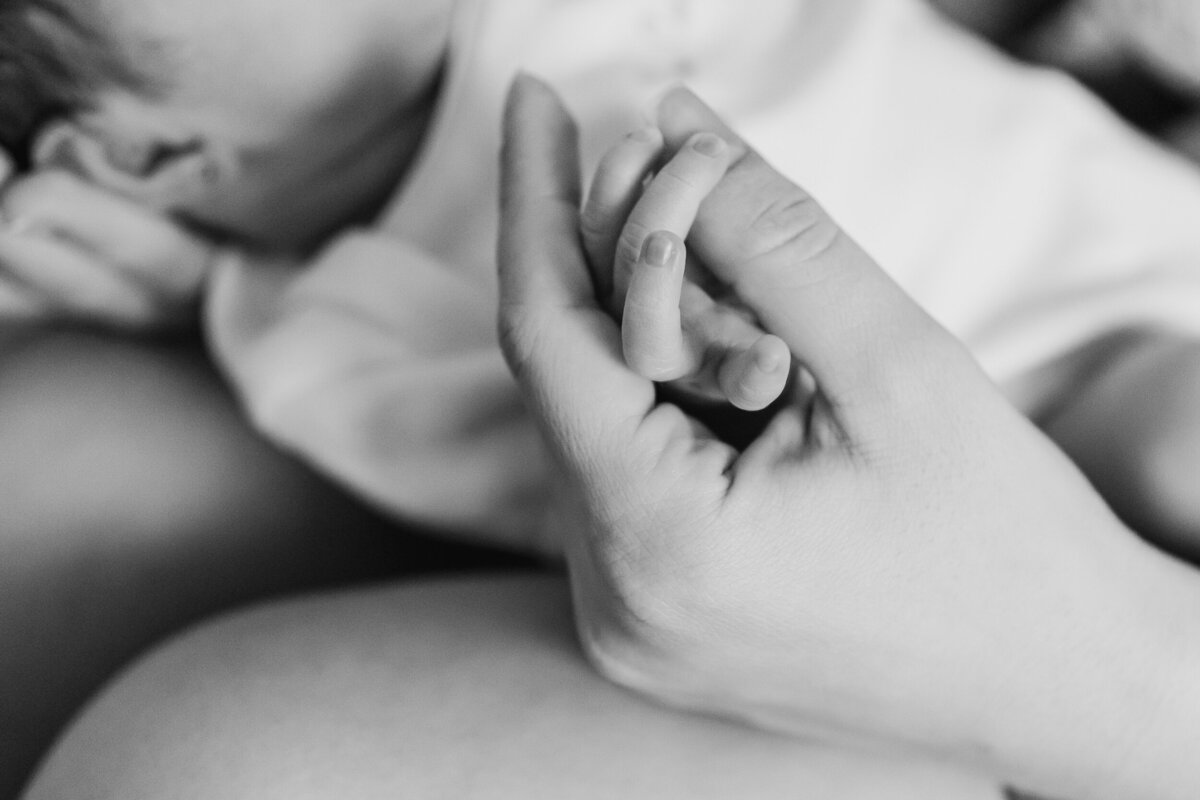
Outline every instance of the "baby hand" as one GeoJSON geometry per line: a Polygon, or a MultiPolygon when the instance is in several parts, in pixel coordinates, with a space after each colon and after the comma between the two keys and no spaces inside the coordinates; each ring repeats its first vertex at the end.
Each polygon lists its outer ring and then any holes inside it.
{"type": "Polygon", "coordinates": [[[213,258],[213,246],[163,215],[97,187],[66,171],[41,169],[0,183],[0,319],[53,320],[72,319],[128,330],[160,329],[189,322],[197,309],[201,287],[213,258]]]}
{"type": "Polygon", "coordinates": [[[698,263],[687,259],[684,243],[703,201],[722,179],[730,165],[730,147],[713,133],[698,133],[663,163],[663,138],[655,128],[632,133],[607,152],[597,170],[582,215],[582,236],[602,302],[621,323],[623,354],[629,366],[643,377],[661,382],[671,382],[686,395],[700,399],[721,399],[750,412],[767,407],[784,392],[792,358],[782,339],[764,332],[753,315],[698,263]]]}

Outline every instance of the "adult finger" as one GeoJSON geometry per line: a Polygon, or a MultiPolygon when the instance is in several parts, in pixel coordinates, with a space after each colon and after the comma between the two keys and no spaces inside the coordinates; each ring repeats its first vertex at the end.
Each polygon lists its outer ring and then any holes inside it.
{"type": "Polygon", "coordinates": [[[617,325],[598,305],[580,240],[578,207],[579,187],[576,134],[572,120],[552,89],[527,75],[514,81],[506,107],[502,166],[501,231],[498,258],[500,289],[499,328],[506,357],[555,448],[570,450],[569,462],[608,468],[613,477],[624,474],[630,422],[643,418],[654,405],[654,385],[630,371],[622,360],[617,325]]]}
{"type": "Polygon", "coordinates": [[[538,311],[573,307],[595,297],[579,245],[578,222],[579,193],[578,134],[574,122],[551,87],[530,75],[519,75],[512,84],[505,109],[501,183],[501,227],[498,262],[502,305],[538,311]]]}
{"type": "Polygon", "coordinates": [[[729,164],[729,148],[721,138],[709,132],[702,132],[694,135],[671,156],[642,192],[623,227],[616,246],[613,270],[613,303],[619,309],[623,303],[630,278],[636,268],[648,235],[655,231],[665,231],[686,239],[704,200],[722,178],[729,164]]]}
{"type": "Polygon", "coordinates": [[[694,253],[758,315],[768,330],[780,336],[795,355],[809,368],[834,406],[857,405],[884,398],[915,365],[928,362],[917,354],[931,345],[957,345],[952,338],[924,313],[851,237],[845,233],[812,196],[773,169],[696,96],[683,88],[671,91],[659,105],[659,124],[669,149],[682,146],[699,131],[715,132],[731,146],[733,160],[721,183],[705,198],[689,241],[694,253]]]}

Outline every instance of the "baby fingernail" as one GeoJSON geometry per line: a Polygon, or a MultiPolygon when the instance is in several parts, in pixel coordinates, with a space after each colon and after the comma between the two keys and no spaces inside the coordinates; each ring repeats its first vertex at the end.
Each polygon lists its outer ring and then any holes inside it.
{"type": "Polygon", "coordinates": [[[774,373],[780,370],[784,365],[784,360],[779,354],[771,352],[759,352],[755,358],[755,363],[759,370],[765,373],[774,373]]]}
{"type": "Polygon", "coordinates": [[[697,152],[705,156],[714,157],[720,154],[725,148],[725,142],[719,137],[711,133],[702,133],[695,136],[692,142],[692,148],[697,152]]]}
{"type": "Polygon", "coordinates": [[[670,265],[674,260],[676,252],[676,246],[673,238],[662,232],[654,232],[648,236],[643,245],[641,256],[641,261],[649,266],[662,267],[670,265]]]}

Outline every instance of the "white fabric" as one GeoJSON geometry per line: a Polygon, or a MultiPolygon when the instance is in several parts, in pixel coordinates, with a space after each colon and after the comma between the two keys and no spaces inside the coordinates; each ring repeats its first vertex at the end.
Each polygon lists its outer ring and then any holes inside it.
{"type": "Polygon", "coordinates": [[[1127,130],[1067,79],[1017,66],[946,26],[914,0],[468,0],[457,8],[446,87],[423,153],[379,230],[345,235],[299,276],[285,280],[232,267],[223,275],[211,305],[211,339],[260,426],[274,438],[397,513],[512,540],[527,535],[541,507],[545,468],[532,427],[524,419],[493,342],[497,162],[501,106],[510,77],[521,66],[558,86],[583,126],[586,168],[618,134],[638,125],[663,89],[685,80],[782,170],[810,190],[911,293],[970,347],[997,381],[1013,381],[1088,341],[1126,326],[1153,326],[1200,335],[1200,181],[1191,168],[1127,130]]]}

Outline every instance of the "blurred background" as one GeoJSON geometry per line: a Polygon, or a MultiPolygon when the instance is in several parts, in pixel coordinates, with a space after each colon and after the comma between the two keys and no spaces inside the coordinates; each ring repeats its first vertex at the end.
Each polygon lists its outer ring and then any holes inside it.
{"type": "Polygon", "coordinates": [[[1130,122],[1200,162],[1200,4],[1192,0],[929,0],[947,16],[988,39],[1021,60],[1064,69],[1092,89],[1130,122]]]}

